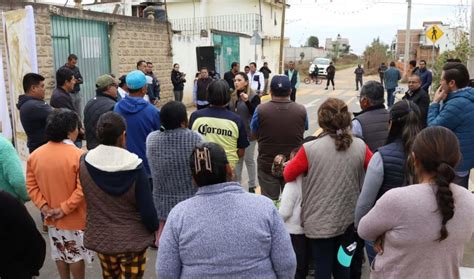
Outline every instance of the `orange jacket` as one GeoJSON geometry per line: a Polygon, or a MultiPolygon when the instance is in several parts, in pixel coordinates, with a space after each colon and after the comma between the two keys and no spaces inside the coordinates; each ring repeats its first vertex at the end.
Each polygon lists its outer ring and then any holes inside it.
{"type": "Polygon", "coordinates": [[[70,230],[81,230],[85,229],[86,214],[86,206],[83,195],[83,191],[80,182],[78,172],[79,174],[80,157],[84,152],[71,144],[50,142],[35,150],[29,157],[27,163],[27,175],[26,184],[29,196],[34,203],[39,208],[47,204],[50,208],[61,208],[65,214],[64,218],[54,221],[45,218],[45,224],[53,226],[59,229],[70,230]]]}

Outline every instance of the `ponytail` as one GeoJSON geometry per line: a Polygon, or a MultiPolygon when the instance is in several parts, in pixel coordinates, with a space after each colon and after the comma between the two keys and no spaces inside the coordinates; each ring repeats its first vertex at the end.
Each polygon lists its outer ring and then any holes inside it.
{"type": "Polygon", "coordinates": [[[446,226],[449,220],[453,218],[455,211],[455,201],[450,186],[455,177],[455,169],[461,158],[459,142],[455,134],[447,128],[438,126],[429,127],[421,131],[417,136],[413,144],[412,148],[415,160],[421,164],[414,165],[418,173],[424,172],[425,173],[435,174],[434,183],[438,187],[435,194],[438,210],[441,216],[441,223],[440,236],[436,241],[443,241],[448,237],[449,233],[446,226]]]}
{"type": "Polygon", "coordinates": [[[323,134],[328,134],[331,138],[335,139],[335,145],[337,151],[344,151],[349,148],[353,141],[352,136],[350,132],[351,126],[351,116],[348,110],[347,106],[342,100],[334,98],[328,98],[320,107],[318,110],[318,122],[320,126],[324,132],[323,134]]]}
{"type": "Polygon", "coordinates": [[[438,187],[436,194],[436,198],[439,210],[441,214],[442,218],[442,225],[440,231],[440,237],[437,241],[441,241],[447,238],[449,234],[446,225],[449,220],[453,218],[455,206],[454,205],[454,200],[452,192],[449,187],[449,184],[454,180],[455,176],[455,171],[449,164],[445,162],[441,162],[437,168],[437,173],[435,182],[438,187]]]}

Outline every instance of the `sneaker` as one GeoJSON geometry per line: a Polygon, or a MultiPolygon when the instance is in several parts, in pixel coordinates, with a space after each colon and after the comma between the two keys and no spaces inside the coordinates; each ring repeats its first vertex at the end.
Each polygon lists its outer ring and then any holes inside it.
{"type": "Polygon", "coordinates": [[[255,191],[256,187],[250,187],[249,189],[249,193],[255,193],[255,191]]]}

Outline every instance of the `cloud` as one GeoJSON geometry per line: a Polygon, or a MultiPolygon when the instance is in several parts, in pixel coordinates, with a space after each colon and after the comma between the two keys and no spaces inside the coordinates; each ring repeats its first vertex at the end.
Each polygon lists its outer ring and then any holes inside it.
{"type": "MultiPolygon", "coordinates": [[[[316,35],[320,40],[320,45],[324,46],[325,38],[335,38],[339,33],[343,37],[348,38],[355,53],[361,54],[365,48],[374,38],[379,37],[383,42],[390,44],[394,38],[398,29],[405,29],[407,8],[406,0],[387,0],[383,2],[396,2],[400,4],[384,4],[379,0],[332,0],[332,4],[329,0],[289,0],[291,7],[288,11],[287,16],[289,22],[286,26],[285,34],[289,37],[291,45],[298,46],[305,43],[307,38],[312,35],[316,35]]],[[[460,12],[459,3],[467,4],[466,0],[432,0],[428,2],[413,0],[411,29],[421,29],[423,21],[439,20],[448,23],[456,22],[456,12],[460,12]],[[437,6],[448,2],[453,4],[450,6],[437,6]]],[[[463,13],[470,12],[469,8],[464,10],[463,13]]]]}

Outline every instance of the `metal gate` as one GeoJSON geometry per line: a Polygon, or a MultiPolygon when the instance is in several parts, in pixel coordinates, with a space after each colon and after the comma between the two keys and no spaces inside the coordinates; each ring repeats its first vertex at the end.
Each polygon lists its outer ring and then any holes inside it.
{"type": "Polygon", "coordinates": [[[239,36],[234,35],[220,34],[213,33],[213,42],[216,60],[216,72],[220,73],[222,77],[226,71],[230,70],[231,64],[233,61],[240,62],[240,41],[239,36]]]}
{"type": "Polygon", "coordinates": [[[67,62],[67,57],[72,53],[78,55],[78,63],[84,82],[81,86],[81,90],[83,98],[83,108],[87,101],[95,96],[95,81],[99,75],[110,73],[109,36],[108,24],[104,22],[63,17],[59,16],[51,16],[53,49],[54,53],[54,66],[56,71],[67,62]]]}

